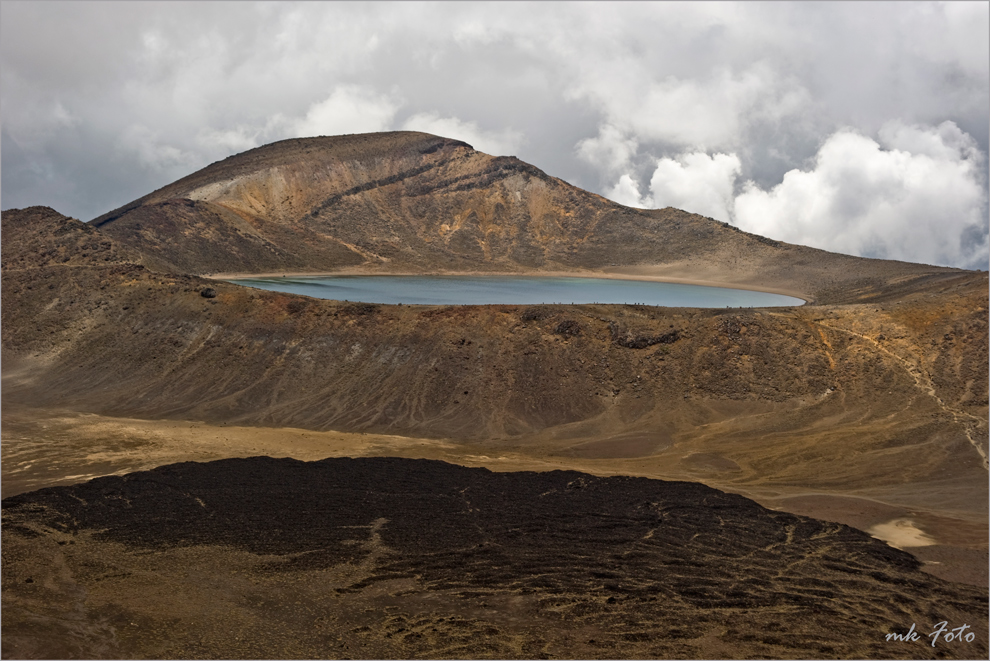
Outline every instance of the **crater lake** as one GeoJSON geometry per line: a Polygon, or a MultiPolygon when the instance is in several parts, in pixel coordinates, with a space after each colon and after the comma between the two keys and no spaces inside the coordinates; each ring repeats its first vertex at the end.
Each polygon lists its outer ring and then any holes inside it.
{"type": "Polygon", "coordinates": [[[774,293],[719,287],[637,280],[575,277],[513,276],[426,276],[416,275],[346,276],[288,276],[243,278],[228,280],[233,283],[266,290],[297,294],[324,299],[381,304],[434,305],[541,304],[638,304],[655,306],[704,308],[797,306],[805,303],[803,299],[774,293]]]}

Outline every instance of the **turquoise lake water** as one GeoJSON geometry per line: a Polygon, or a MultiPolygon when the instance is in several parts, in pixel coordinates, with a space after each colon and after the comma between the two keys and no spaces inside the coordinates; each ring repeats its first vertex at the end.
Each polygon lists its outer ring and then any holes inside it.
{"type": "Polygon", "coordinates": [[[332,300],[386,304],[435,305],[526,304],[582,304],[595,303],[707,308],[796,306],[805,303],[802,299],[777,294],[717,287],[629,280],[563,277],[495,276],[358,276],[308,277],[288,276],[231,280],[233,283],[267,290],[285,292],[332,300]]]}

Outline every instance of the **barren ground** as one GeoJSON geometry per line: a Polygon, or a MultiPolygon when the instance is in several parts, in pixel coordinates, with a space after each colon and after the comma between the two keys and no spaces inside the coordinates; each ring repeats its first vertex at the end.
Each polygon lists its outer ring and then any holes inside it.
{"type": "Polygon", "coordinates": [[[496,472],[439,462],[397,458],[329,459],[316,462],[256,457],[203,463],[189,462],[10,497],[4,501],[4,656],[170,658],[978,658],[986,656],[986,591],[919,573],[916,559],[850,527],[766,509],[750,500],[690,482],[595,476],[574,471],[496,472]],[[969,640],[943,639],[929,646],[928,630],[940,619],[969,629],[969,640]],[[921,627],[921,641],[891,641],[886,634],[907,632],[912,623],[921,627]]]}
{"type": "Polygon", "coordinates": [[[977,485],[958,484],[927,485],[929,504],[914,486],[870,488],[856,484],[847,489],[821,489],[775,484],[773,480],[740,479],[741,467],[721,454],[694,450],[691,445],[656,454],[656,444],[633,434],[610,445],[610,452],[621,455],[626,447],[631,457],[586,457],[588,442],[577,443],[571,457],[547,447],[494,447],[490,444],[367,433],[324,432],[300,429],[212,425],[201,422],[116,418],[65,411],[5,405],[3,415],[3,498],[47,486],[75,484],[103,475],[119,475],[178,462],[254,456],[287,457],[308,461],[334,457],[398,457],[432,459],[498,471],[543,471],[566,469],[601,475],[630,475],[662,479],[691,480],[752,498],[766,507],[844,524],[863,530],[913,554],[923,563],[923,570],[941,578],[987,587],[987,503],[968,499],[977,485]],[[946,491],[960,491],[955,506],[946,506],[946,491]]]}

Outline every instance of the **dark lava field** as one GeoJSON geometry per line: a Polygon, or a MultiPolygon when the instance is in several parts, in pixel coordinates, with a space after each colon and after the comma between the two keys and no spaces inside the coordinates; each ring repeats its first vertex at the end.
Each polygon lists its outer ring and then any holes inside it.
{"type": "Polygon", "coordinates": [[[225,658],[550,658],[985,658],[987,598],[984,590],[950,584],[919,571],[915,558],[848,526],[768,510],[749,500],[694,483],[623,477],[600,478],[572,471],[498,473],[435,461],[388,458],[334,459],[312,462],[262,457],[175,465],[14,496],[3,501],[5,626],[25,633],[3,636],[4,657],[225,658]],[[941,620],[970,625],[975,641],[887,642],[887,633],[906,632],[913,622],[926,633],[941,620]],[[46,637],[29,635],[44,627],[46,637]]]}

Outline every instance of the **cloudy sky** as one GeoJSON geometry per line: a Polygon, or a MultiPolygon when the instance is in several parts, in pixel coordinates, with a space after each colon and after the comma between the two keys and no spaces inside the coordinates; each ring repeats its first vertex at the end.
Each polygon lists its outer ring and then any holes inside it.
{"type": "Polygon", "coordinates": [[[411,129],[462,139],[488,154],[516,155],[555,176],[629,206],[683,208],[777,239],[853,254],[982,269],[988,262],[988,142],[990,138],[990,2],[824,2],[442,3],[28,2],[0,2],[0,111],[3,209],[42,204],[86,221],[230,154],[290,137],[411,129]]]}

